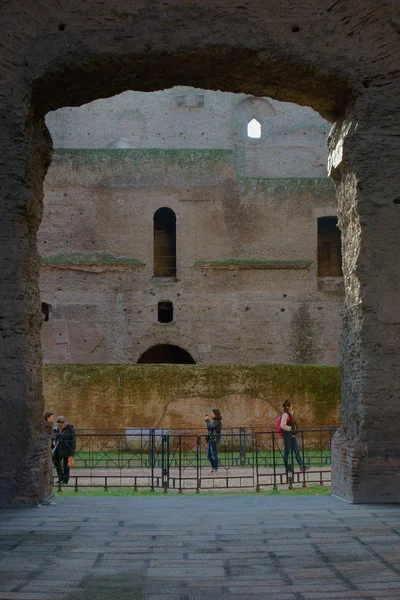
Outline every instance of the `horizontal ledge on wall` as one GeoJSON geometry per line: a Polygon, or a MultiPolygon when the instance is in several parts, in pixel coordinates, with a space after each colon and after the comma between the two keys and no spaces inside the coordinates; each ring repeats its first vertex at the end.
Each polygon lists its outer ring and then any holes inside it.
{"type": "Polygon", "coordinates": [[[280,270],[288,270],[309,269],[313,262],[312,260],[278,260],[236,259],[223,259],[225,260],[196,261],[195,266],[196,269],[216,269],[220,270],[247,269],[280,270]]]}
{"type": "Polygon", "coordinates": [[[115,256],[111,254],[103,253],[68,252],[42,258],[42,269],[69,269],[82,270],[96,272],[100,272],[105,270],[124,269],[142,269],[145,265],[140,260],[135,258],[122,256],[115,256]]]}
{"type": "Polygon", "coordinates": [[[233,162],[233,149],[175,149],[153,148],[131,148],[127,149],[113,148],[93,148],[87,149],[81,148],[75,149],[71,148],[56,148],[53,153],[52,164],[58,166],[70,165],[74,169],[89,168],[102,169],[106,166],[117,167],[122,164],[127,163],[137,165],[145,163],[150,164],[159,163],[164,166],[177,166],[185,169],[192,166],[197,166],[199,161],[208,163],[211,167],[217,163],[233,162]]]}

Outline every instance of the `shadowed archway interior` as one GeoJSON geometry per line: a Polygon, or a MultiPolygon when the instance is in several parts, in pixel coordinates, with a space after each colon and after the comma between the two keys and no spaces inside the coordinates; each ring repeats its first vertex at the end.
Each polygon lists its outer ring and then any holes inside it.
{"type": "Polygon", "coordinates": [[[176,345],[164,344],[156,345],[144,352],[137,362],[140,364],[195,364],[195,362],[191,355],[185,350],[176,345]]]}
{"type": "Polygon", "coordinates": [[[154,277],[168,277],[172,278],[176,276],[176,216],[173,210],[167,207],[162,207],[155,212],[153,220],[154,222],[154,277]]]}

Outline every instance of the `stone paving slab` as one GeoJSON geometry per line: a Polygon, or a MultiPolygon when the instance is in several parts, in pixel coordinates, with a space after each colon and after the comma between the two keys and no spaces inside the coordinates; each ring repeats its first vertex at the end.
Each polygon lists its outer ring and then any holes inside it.
{"type": "Polygon", "coordinates": [[[211,497],[146,496],[142,497],[58,497],[49,505],[36,508],[0,510],[0,600],[240,600],[395,600],[400,600],[400,506],[353,506],[331,497],[285,497],[241,496],[211,497]]]}

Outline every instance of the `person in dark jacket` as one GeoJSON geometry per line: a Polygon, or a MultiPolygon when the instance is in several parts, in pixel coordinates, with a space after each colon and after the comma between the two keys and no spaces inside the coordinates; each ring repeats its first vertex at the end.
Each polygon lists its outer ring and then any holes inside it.
{"type": "Polygon", "coordinates": [[[54,465],[56,468],[58,476],[57,484],[67,484],[69,480],[70,470],[71,463],[75,454],[76,446],[76,436],[74,427],[66,421],[64,416],[59,416],[56,423],[57,425],[54,432],[54,447],[52,451],[54,465]]]}
{"type": "Polygon", "coordinates": [[[211,416],[206,415],[205,420],[208,432],[206,438],[208,442],[207,457],[211,465],[211,474],[218,473],[218,447],[221,439],[222,421],[222,417],[220,411],[216,408],[211,409],[211,416]]]}

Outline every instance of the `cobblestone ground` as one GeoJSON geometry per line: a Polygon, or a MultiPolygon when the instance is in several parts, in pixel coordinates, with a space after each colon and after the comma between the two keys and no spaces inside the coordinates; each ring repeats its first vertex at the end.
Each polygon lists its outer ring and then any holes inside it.
{"type": "Polygon", "coordinates": [[[36,508],[0,510],[0,600],[226,600],[276,600],[372,599],[400,600],[400,508],[396,506],[351,505],[331,497],[287,497],[237,496],[213,497],[204,496],[111,497],[59,497],[49,505],[36,508]]]}

